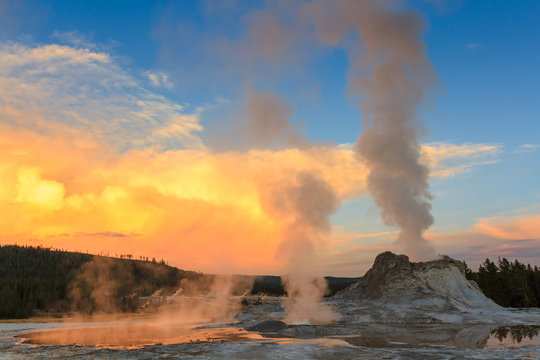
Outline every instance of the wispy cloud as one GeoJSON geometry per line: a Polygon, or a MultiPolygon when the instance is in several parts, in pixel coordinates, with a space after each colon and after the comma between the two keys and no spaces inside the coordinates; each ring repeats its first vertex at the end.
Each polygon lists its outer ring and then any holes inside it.
{"type": "Polygon", "coordinates": [[[151,85],[155,87],[161,87],[172,88],[174,85],[169,79],[168,75],[162,72],[156,71],[148,71],[144,73],[147,77],[151,85]]]}
{"type": "Polygon", "coordinates": [[[195,134],[202,129],[197,112],[187,112],[185,107],[148,90],[117,65],[112,57],[106,53],[87,49],[55,44],[32,47],[13,43],[0,45],[0,87],[5,106],[3,110],[6,121],[14,126],[40,130],[46,133],[55,133],[62,132],[71,136],[81,136],[112,145],[121,151],[149,146],[158,147],[162,149],[181,148],[203,148],[202,140],[195,134]]]}
{"type": "Polygon", "coordinates": [[[535,152],[540,148],[540,144],[522,144],[517,148],[512,151],[515,153],[530,153],[535,152]]]}
{"type": "Polygon", "coordinates": [[[78,48],[96,49],[97,45],[89,40],[88,38],[77,31],[70,31],[66,32],[60,31],[55,30],[51,36],[51,39],[59,43],[69,45],[78,48]]]}
{"type": "Polygon", "coordinates": [[[466,48],[474,52],[482,48],[483,47],[482,45],[478,43],[471,42],[466,44],[466,48]]]}
{"type": "Polygon", "coordinates": [[[435,243],[439,252],[470,262],[475,267],[486,258],[497,259],[497,257],[517,258],[527,261],[536,262],[540,252],[540,215],[533,213],[528,215],[500,215],[476,219],[475,223],[469,228],[450,232],[434,232],[426,234],[427,238],[435,243]]]}
{"type": "Polygon", "coordinates": [[[474,227],[474,231],[496,238],[514,240],[536,238],[540,240],[540,215],[534,216],[522,216],[506,218],[501,216],[497,216],[478,219],[474,227]]]}
{"type": "MultiPolygon", "coordinates": [[[[466,229],[457,227],[443,231],[432,231],[425,234],[426,238],[433,244],[437,253],[448,255],[460,260],[465,260],[471,268],[477,269],[478,265],[487,258],[495,260],[499,257],[515,258],[534,264],[538,264],[537,260],[540,255],[540,214],[532,209],[526,208],[504,214],[476,219],[474,224],[466,229]]],[[[345,276],[361,276],[371,265],[374,257],[379,253],[386,250],[400,251],[395,243],[396,231],[359,234],[347,232],[345,228],[337,228],[331,238],[323,264],[327,273],[339,274],[345,276]]]]}
{"type": "Polygon", "coordinates": [[[423,144],[421,153],[424,161],[428,164],[432,177],[451,177],[461,173],[465,173],[470,171],[476,167],[495,163],[499,161],[498,158],[502,151],[503,146],[499,144],[474,144],[470,143],[456,144],[448,142],[434,142],[434,143],[423,144]]]}

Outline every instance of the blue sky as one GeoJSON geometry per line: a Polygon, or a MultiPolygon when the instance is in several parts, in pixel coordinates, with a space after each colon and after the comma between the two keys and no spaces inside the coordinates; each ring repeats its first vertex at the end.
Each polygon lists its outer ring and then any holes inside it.
{"type": "MultiPolygon", "coordinates": [[[[15,3],[0,0],[0,41],[4,44],[19,44],[30,47],[58,44],[108,55],[117,67],[155,95],[181,106],[189,113],[196,113],[203,128],[199,135],[205,144],[212,144],[213,130],[225,126],[240,113],[249,91],[264,91],[279,95],[293,107],[292,121],[304,137],[316,142],[335,144],[354,144],[362,128],[357,95],[353,95],[348,86],[350,71],[348,54],[344,47],[318,46],[308,42],[297,44],[298,49],[287,49],[282,59],[260,58],[250,53],[249,34],[251,23],[259,19],[252,15],[262,9],[280,10],[280,4],[251,1],[200,2],[196,1],[23,1],[15,3]]],[[[421,116],[427,131],[420,141],[427,144],[482,145],[493,147],[488,151],[473,151],[466,156],[454,155],[444,165],[461,167],[450,175],[433,176],[430,180],[436,222],[431,231],[435,234],[454,232],[460,236],[476,231],[478,222],[507,231],[521,217],[535,220],[540,213],[539,165],[540,133],[538,102],[540,91],[540,1],[477,0],[453,2],[437,1],[417,1],[403,2],[407,8],[419,11],[425,18],[424,40],[427,56],[439,76],[439,85],[422,108],[421,116]]],[[[370,197],[364,193],[346,200],[332,217],[332,224],[350,234],[389,231],[382,223],[370,197]]],[[[519,236],[495,237],[498,242],[526,238],[535,239],[539,231],[513,229],[519,236]]],[[[297,19],[281,12],[286,24],[295,25],[297,19]]],[[[495,249],[470,259],[477,262],[483,255],[497,256],[495,249]]],[[[453,251],[451,245],[443,245],[440,250],[453,251]]],[[[525,249],[510,256],[525,256],[525,249]]]]}
{"type": "MultiPolygon", "coordinates": [[[[434,140],[459,139],[489,142],[511,142],[511,146],[533,141],[539,137],[534,103],[538,90],[540,47],[538,40],[540,29],[537,17],[540,12],[540,4],[535,1],[516,1],[464,1],[461,5],[427,4],[420,2],[412,2],[425,16],[428,28],[425,33],[427,52],[441,79],[442,85],[433,109],[425,114],[429,130],[428,138],[434,140]]],[[[181,71],[192,69],[200,59],[194,58],[199,49],[183,48],[174,62],[164,59],[167,45],[160,38],[160,29],[184,26],[191,31],[182,38],[177,38],[178,43],[203,41],[211,35],[237,38],[243,27],[235,23],[235,18],[251,9],[256,2],[246,2],[231,16],[216,23],[216,15],[209,15],[202,2],[192,1],[177,2],[155,1],[85,1],[75,2],[55,1],[33,2],[17,4],[3,3],[4,15],[12,17],[8,24],[3,26],[2,39],[37,43],[60,42],[68,40],[62,33],[69,33],[97,46],[107,49],[133,69],[158,69],[170,72],[177,86],[167,94],[179,101],[200,104],[213,101],[211,96],[226,97],[235,91],[228,86],[208,86],[207,80],[201,80],[205,88],[182,86],[181,71]]],[[[358,116],[355,102],[347,97],[346,80],[347,60],[344,51],[325,51],[322,56],[311,60],[307,71],[310,78],[302,87],[319,86],[321,92],[317,105],[286,89],[292,88],[290,82],[268,84],[296,100],[298,117],[309,119],[308,133],[317,140],[333,140],[337,142],[353,142],[355,138],[347,124],[355,121],[358,116]],[[327,115],[331,112],[344,126],[325,126],[327,115]]]]}
{"type": "MultiPolygon", "coordinates": [[[[432,109],[425,114],[430,140],[460,139],[477,142],[503,142],[513,146],[534,141],[539,137],[535,104],[538,92],[540,45],[538,41],[540,4],[535,1],[516,1],[464,1],[460,6],[411,2],[425,15],[428,28],[425,33],[427,52],[441,79],[442,88],[432,109]]],[[[169,72],[177,86],[167,94],[178,101],[193,103],[198,105],[213,101],[212,97],[233,97],[236,90],[226,86],[212,86],[205,80],[193,87],[182,85],[181,72],[195,68],[199,49],[184,48],[174,50],[180,52],[174,61],[164,60],[167,45],[160,37],[160,29],[183,26],[193,30],[182,39],[175,39],[180,43],[196,43],[211,36],[237,37],[242,28],[231,17],[215,22],[216,15],[208,15],[203,2],[95,1],[68,2],[62,1],[33,2],[16,5],[5,4],[6,15],[14,16],[12,28],[3,29],[2,39],[9,40],[43,43],[67,40],[54,34],[75,32],[75,36],[107,49],[133,69],[159,69],[169,72]]],[[[302,84],[305,92],[310,92],[309,85],[320,87],[321,93],[317,103],[303,99],[292,91],[290,81],[268,84],[294,100],[299,118],[309,119],[308,134],[316,140],[331,140],[339,142],[354,142],[356,129],[348,125],[358,118],[355,101],[347,97],[346,80],[347,60],[344,51],[325,51],[322,56],[311,60],[307,70],[310,80],[302,84]],[[344,126],[326,126],[329,113],[344,126]]],[[[236,13],[235,18],[251,9],[245,4],[236,13]]]]}

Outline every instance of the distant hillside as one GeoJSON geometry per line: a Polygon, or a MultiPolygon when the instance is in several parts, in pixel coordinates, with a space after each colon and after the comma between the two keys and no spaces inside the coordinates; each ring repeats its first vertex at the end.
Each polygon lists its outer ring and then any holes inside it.
{"type": "MultiPolygon", "coordinates": [[[[37,314],[62,314],[73,312],[88,314],[99,312],[132,312],[139,308],[140,298],[150,296],[160,289],[160,295],[171,295],[179,288],[183,279],[193,281],[185,283],[184,294],[190,294],[193,290],[204,293],[210,291],[212,284],[219,276],[202,274],[190,271],[184,271],[168,265],[164,261],[132,260],[130,255],[117,258],[56,250],[40,247],[23,247],[14,245],[0,246],[0,318],[24,318],[37,314]]],[[[286,295],[280,276],[236,276],[237,288],[232,289],[235,295],[243,294],[251,288],[251,294],[260,294],[280,296],[286,295]]],[[[357,281],[359,278],[348,278],[326,277],[328,284],[328,297],[357,281]]]]}
{"type": "Polygon", "coordinates": [[[27,317],[38,311],[53,313],[62,313],[72,311],[91,313],[98,311],[134,311],[138,307],[138,296],[148,296],[160,289],[166,294],[174,292],[183,278],[195,279],[201,276],[199,273],[181,270],[167,265],[163,262],[122,259],[72,252],[61,251],[38,247],[9,246],[0,246],[0,318],[22,318],[27,317]]]}

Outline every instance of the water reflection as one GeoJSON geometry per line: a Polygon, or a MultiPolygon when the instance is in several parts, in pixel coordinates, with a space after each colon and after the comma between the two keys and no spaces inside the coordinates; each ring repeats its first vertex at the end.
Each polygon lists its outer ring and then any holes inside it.
{"type": "Polygon", "coordinates": [[[39,345],[69,345],[73,344],[95,346],[101,348],[114,348],[133,349],[156,345],[191,344],[213,343],[217,342],[232,343],[248,342],[253,344],[258,343],[290,344],[311,343],[323,346],[334,346],[345,345],[363,348],[407,348],[449,346],[459,348],[479,349],[486,348],[512,348],[520,346],[540,345],[540,326],[506,326],[495,328],[488,325],[480,325],[464,327],[443,325],[435,326],[397,326],[376,324],[348,325],[285,325],[266,327],[257,326],[246,329],[226,326],[213,328],[163,325],[143,322],[131,322],[121,325],[117,323],[106,326],[91,326],[76,328],[57,328],[14,335],[23,343],[39,345]]]}
{"type": "Polygon", "coordinates": [[[112,325],[99,327],[63,328],[19,334],[15,335],[23,344],[46,345],[79,345],[94,346],[100,348],[137,349],[145,346],[179,344],[194,344],[220,342],[230,342],[264,340],[259,334],[248,332],[240,328],[234,327],[204,328],[193,328],[186,326],[162,326],[158,324],[146,323],[138,323],[136,324],[112,325]]]}
{"type": "Polygon", "coordinates": [[[540,326],[505,326],[495,328],[489,325],[475,325],[463,327],[453,325],[399,326],[368,324],[360,326],[289,326],[285,329],[279,331],[279,334],[295,338],[337,337],[356,347],[377,348],[412,348],[422,346],[452,346],[460,348],[470,348],[474,349],[525,346],[535,345],[540,347],[540,326]]]}
{"type": "Polygon", "coordinates": [[[517,326],[507,326],[498,328],[491,331],[491,339],[496,339],[499,343],[504,344],[509,344],[511,340],[511,344],[519,344],[526,343],[526,345],[540,345],[540,326],[522,325],[517,326]]]}

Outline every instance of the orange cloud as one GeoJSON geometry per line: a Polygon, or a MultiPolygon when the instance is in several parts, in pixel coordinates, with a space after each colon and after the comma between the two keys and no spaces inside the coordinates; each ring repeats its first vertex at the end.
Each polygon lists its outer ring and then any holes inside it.
{"type": "Polygon", "coordinates": [[[451,232],[427,233],[425,237],[437,244],[437,250],[441,253],[446,254],[462,260],[466,260],[470,267],[476,269],[487,257],[495,260],[499,257],[516,258],[536,265],[540,254],[540,214],[527,215],[508,217],[499,216],[479,219],[469,229],[459,230],[451,232]]]}
{"type": "MultiPolygon", "coordinates": [[[[448,255],[457,259],[466,261],[471,269],[477,270],[479,265],[487,258],[497,261],[498,257],[505,257],[539,265],[538,260],[540,256],[540,214],[506,217],[500,216],[477,219],[476,223],[467,229],[458,229],[446,232],[426,232],[425,237],[433,243],[438,253],[448,255]]],[[[361,276],[371,266],[373,258],[382,251],[390,250],[396,252],[402,251],[395,245],[396,231],[362,234],[353,234],[342,228],[335,228],[334,233],[327,242],[326,255],[321,272],[325,274],[337,274],[345,276],[361,276]]]]}
{"type": "Polygon", "coordinates": [[[280,241],[279,230],[285,219],[284,215],[267,208],[263,199],[271,195],[272,184],[288,183],[301,171],[314,172],[328,183],[341,201],[362,193],[366,169],[357,163],[351,150],[327,147],[302,150],[288,149],[280,151],[254,150],[246,152],[214,153],[204,150],[176,150],[157,152],[151,149],[133,150],[119,154],[105,147],[80,146],[71,140],[2,126],[0,163],[3,182],[0,188],[0,207],[5,215],[0,221],[0,232],[4,243],[14,238],[23,243],[39,241],[45,245],[93,252],[128,253],[167,258],[181,266],[209,271],[246,269],[276,268],[275,250],[280,241]]]}
{"type": "Polygon", "coordinates": [[[260,271],[277,265],[276,249],[281,240],[281,228],[289,222],[288,215],[277,211],[269,205],[277,184],[285,187],[293,183],[298,173],[308,171],[329,185],[339,202],[362,193],[366,171],[349,149],[323,146],[301,150],[294,149],[215,153],[207,149],[195,133],[200,130],[198,111],[186,113],[185,108],[147,90],[114,64],[107,54],[65,46],[51,45],[32,47],[10,44],[0,46],[0,54],[4,60],[0,66],[1,115],[4,120],[0,124],[0,209],[5,215],[0,221],[1,242],[36,243],[69,249],[113,254],[128,253],[166,258],[183,267],[213,271],[260,271]]]}
{"type": "Polygon", "coordinates": [[[430,169],[430,173],[431,177],[449,177],[454,176],[459,173],[467,172],[476,166],[489,164],[497,162],[496,156],[500,154],[501,150],[501,146],[496,144],[473,144],[469,143],[459,144],[440,142],[422,145],[421,154],[423,162],[427,164],[430,169]]]}
{"type": "Polygon", "coordinates": [[[540,239],[540,215],[535,215],[531,216],[526,216],[509,218],[497,217],[483,218],[478,220],[474,227],[475,231],[495,238],[502,239],[518,240],[529,239],[540,239]]]}
{"type": "MultiPolygon", "coordinates": [[[[33,48],[11,44],[0,46],[0,117],[0,213],[0,243],[38,244],[71,250],[140,255],[165,259],[181,267],[212,272],[275,272],[280,264],[275,255],[285,226],[291,223],[289,215],[270,206],[276,186],[291,187],[300,172],[308,172],[327,184],[339,203],[365,194],[366,167],[357,160],[350,146],[312,146],[301,149],[257,150],[215,153],[207,149],[195,132],[201,130],[197,111],[187,112],[185,108],[147,90],[115,64],[107,54],[63,46],[52,45],[33,48]]],[[[350,244],[358,257],[369,245],[372,252],[380,248],[378,244],[354,245],[355,235],[339,233],[328,243],[327,263],[346,264],[348,247],[337,240],[350,244]]],[[[434,169],[444,169],[446,159],[467,159],[460,144],[437,152],[438,144],[431,147],[434,169]]]]}

